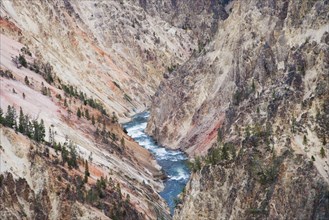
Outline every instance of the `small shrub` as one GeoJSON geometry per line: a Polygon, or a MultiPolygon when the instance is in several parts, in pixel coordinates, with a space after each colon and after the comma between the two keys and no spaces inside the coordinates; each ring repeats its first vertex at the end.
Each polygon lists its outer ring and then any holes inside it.
{"type": "Polygon", "coordinates": [[[27,68],[27,62],[24,56],[25,55],[21,55],[21,53],[18,58],[19,63],[24,67],[27,68]]]}
{"type": "Polygon", "coordinates": [[[307,145],[308,141],[307,142],[307,138],[305,134],[303,137],[303,145],[307,145]]]}
{"type": "Polygon", "coordinates": [[[60,100],[62,99],[61,94],[56,94],[56,96],[55,97],[60,100]]]}

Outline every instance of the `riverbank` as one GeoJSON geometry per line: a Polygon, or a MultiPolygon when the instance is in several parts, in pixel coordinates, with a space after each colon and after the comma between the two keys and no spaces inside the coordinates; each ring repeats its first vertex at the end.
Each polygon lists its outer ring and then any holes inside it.
{"type": "Polygon", "coordinates": [[[149,116],[149,112],[144,112],[134,116],[131,121],[123,125],[127,132],[129,136],[133,138],[140,145],[151,152],[165,173],[167,177],[164,181],[164,190],[158,193],[164,198],[168,205],[170,209],[171,214],[173,215],[175,206],[175,202],[178,196],[183,190],[190,176],[190,172],[187,165],[187,156],[182,152],[178,150],[170,150],[158,145],[150,136],[145,133],[145,129],[147,125],[147,121],[149,116]]]}

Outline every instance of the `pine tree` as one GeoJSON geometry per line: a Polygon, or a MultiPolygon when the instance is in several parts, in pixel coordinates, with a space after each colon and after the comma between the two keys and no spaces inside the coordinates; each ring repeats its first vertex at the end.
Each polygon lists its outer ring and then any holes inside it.
{"type": "Polygon", "coordinates": [[[94,115],[92,115],[91,120],[92,120],[92,124],[95,125],[95,119],[94,115]]]}
{"type": "Polygon", "coordinates": [[[27,66],[27,62],[24,56],[24,55],[19,54],[18,60],[21,65],[26,68],[27,66]]]}
{"type": "Polygon", "coordinates": [[[76,146],[71,142],[70,142],[68,147],[69,147],[70,152],[69,150],[70,159],[68,161],[69,168],[77,168],[78,166],[77,161],[77,157],[76,146]]]}
{"type": "Polygon", "coordinates": [[[24,100],[26,96],[24,92],[22,95],[24,100]]]}
{"type": "Polygon", "coordinates": [[[7,111],[4,121],[4,125],[11,128],[14,128],[16,120],[16,112],[15,108],[10,106],[11,105],[8,105],[7,110],[7,111]]]}
{"type": "Polygon", "coordinates": [[[122,147],[125,147],[125,141],[123,137],[122,137],[120,142],[121,142],[122,147]]]}
{"type": "Polygon", "coordinates": [[[44,141],[45,135],[45,127],[43,119],[41,119],[41,121],[39,125],[40,133],[40,141],[44,141]]]}
{"type": "Polygon", "coordinates": [[[218,128],[217,133],[217,141],[218,143],[222,143],[223,137],[223,132],[221,128],[218,128]]]}
{"type": "Polygon", "coordinates": [[[229,159],[229,155],[227,146],[225,144],[222,149],[222,159],[225,160],[229,159]]]}
{"type": "Polygon", "coordinates": [[[26,75],[24,80],[26,85],[30,85],[30,84],[29,80],[27,76],[26,75]]]}
{"type": "Polygon", "coordinates": [[[80,119],[81,117],[81,112],[80,108],[78,108],[77,113],[78,118],[80,119]]]}
{"type": "Polygon", "coordinates": [[[67,163],[69,159],[68,154],[69,156],[69,154],[65,146],[63,146],[61,152],[62,162],[65,167],[65,163],[67,163]]]}
{"type": "Polygon", "coordinates": [[[252,92],[254,92],[256,88],[254,80],[252,80],[252,92]]]}
{"type": "Polygon", "coordinates": [[[26,123],[25,118],[22,108],[20,107],[19,123],[18,131],[23,134],[27,134],[26,133],[27,121],[26,123]]]}
{"type": "Polygon", "coordinates": [[[0,124],[3,124],[4,122],[3,111],[0,107],[0,124]]]}
{"type": "Polygon", "coordinates": [[[307,139],[306,135],[304,135],[303,140],[303,145],[307,145],[307,139]]]}
{"type": "Polygon", "coordinates": [[[326,157],[326,155],[325,151],[323,147],[321,147],[320,154],[322,158],[326,157]]]}
{"type": "Polygon", "coordinates": [[[67,100],[65,97],[64,102],[64,106],[67,107],[68,107],[67,100]]]}
{"type": "Polygon", "coordinates": [[[87,183],[88,181],[88,177],[90,176],[88,162],[86,159],[85,164],[85,171],[84,182],[87,183]]]}
{"type": "Polygon", "coordinates": [[[87,120],[90,120],[89,110],[87,109],[85,109],[85,116],[87,120]]]}
{"type": "Polygon", "coordinates": [[[49,143],[53,144],[53,145],[57,143],[54,141],[54,132],[51,128],[50,126],[49,128],[49,132],[48,130],[49,134],[49,143]]]}
{"type": "Polygon", "coordinates": [[[33,138],[33,125],[31,121],[30,120],[28,115],[25,115],[25,120],[27,123],[27,128],[26,133],[29,138],[33,138]]]}
{"type": "Polygon", "coordinates": [[[37,121],[37,120],[34,119],[32,122],[33,126],[33,139],[37,141],[39,140],[39,135],[40,137],[39,132],[39,125],[37,121]]]}
{"type": "Polygon", "coordinates": [[[45,133],[45,129],[44,122],[41,118],[41,122],[39,124],[37,120],[33,120],[32,122],[33,126],[33,139],[38,142],[44,141],[45,133]]]}

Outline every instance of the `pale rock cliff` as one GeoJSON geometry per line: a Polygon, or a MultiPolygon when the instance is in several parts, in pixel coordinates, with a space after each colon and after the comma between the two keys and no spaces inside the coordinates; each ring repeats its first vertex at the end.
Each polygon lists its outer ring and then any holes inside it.
{"type": "Polygon", "coordinates": [[[188,58],[197,45],[195,35],[190,31],[173,26],[156,15],[150,15],[140,6],[127,1],[71,1],[67,0],[37,1],[4,0],[1,4],[1,32],[13,37],[29,47],[32,51],[36,51],[36,56],[44,61],[53,64],[54,70],[60,79],[66,82],[78,87],[84,92],[100,100],[106,105],[110,112],[114,111],[118,113],[120,118],[124,120],[126,116],[144,110],[148,107],[150,99],[162,78],[162,72],[174,65],[180,64],[188,58]]]}
{"type": "Polygon", "coordinates": [[[328,141],[329,65],[329,26],[328,19],[329,1],[282,1],[238,0],[232,2],[231,10],[227,19],[219,21],[217,32],[205,48],[171,73],[160,85],[153,99],[150,119],[147,129],[160,143],[168,147],[183,150],[195,158],[192,177],[181,197],[182,201],[175,213],[174,219],[325,219],[329,217],[329,187],[328,141]]]}

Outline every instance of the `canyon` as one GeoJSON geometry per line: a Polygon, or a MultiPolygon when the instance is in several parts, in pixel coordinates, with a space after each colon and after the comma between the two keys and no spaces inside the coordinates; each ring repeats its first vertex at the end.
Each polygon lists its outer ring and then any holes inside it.
{"type": "Polygon", "coordinates": [[[89,1],[67,0],[3,0],[1,4],[0,81],[1,85],[0,166],[0,219],[264,219],[329,219],[329,57],[329,1],[317,0],[204,0],[125,0],[89,1]],[[146,111],[150,112],[145,132],[152,137],[152,144],[166,147],[168,152],[183,151],[188,156],[191,175],[185,187],[175,201],[174,216],[161,193],[169,180],[157,155],[137,138],[127,124],[134,116],[146,111]],[[11,105],[17,114],[13,124],[8,123],[10,109],[11,105]],[[41,139],[35,134],[39,123],[45,128],[41,139]],[[34,134],[27,132],[30,123],[34,134]],[[24,116],[27,129],[23,126],[24,116]]]}

